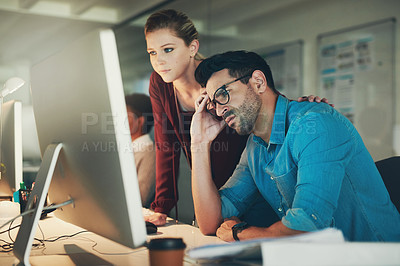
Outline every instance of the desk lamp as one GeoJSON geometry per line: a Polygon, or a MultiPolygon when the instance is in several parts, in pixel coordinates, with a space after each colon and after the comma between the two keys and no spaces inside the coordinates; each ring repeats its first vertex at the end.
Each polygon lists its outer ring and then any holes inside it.
{"type": "Polygon", "coordinates": [[[1,150],[2,144],[2,108],[4,97],[14,92],[25,84],[24,80],[18,77],[12,77],[7,80],[4,84],[3,88],[0,93],[0,181],[2,177],[2,173],[5,167],[4,166],[2,162],[2,157],[1,159],[2,154],[1,150]]]}

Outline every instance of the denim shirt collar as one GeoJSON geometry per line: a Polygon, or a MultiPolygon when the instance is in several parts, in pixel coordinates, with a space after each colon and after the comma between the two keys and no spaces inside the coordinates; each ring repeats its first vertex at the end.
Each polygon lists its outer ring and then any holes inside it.
{"type": "Polygon", "coordinates": [[[289,100],[281,95],[279,95],[278,98],[275,110],[273,122],[270,139],[268,145],[266,145],[265,141],[261,138],[255,135],[253,135],[253,139],[256,143],[269,147],[271,143],[272,144],[283,144],[285,139],[286,129],[286,116],[288,108],[289,100]]]}

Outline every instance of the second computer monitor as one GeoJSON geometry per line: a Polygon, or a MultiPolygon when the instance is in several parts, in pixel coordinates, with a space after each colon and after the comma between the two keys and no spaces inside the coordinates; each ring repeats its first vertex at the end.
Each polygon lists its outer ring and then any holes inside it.
{"type": "Polygon", "coordinates": [[[0,197],[4,199],[11,198],[14,192],[19,189],[20,184],[23,180],[23,176],[22,139],[22,103],[19,101],[12,100],[3,104],[1,109],[0,144],[0,153],[1,151],[0,160],[1,164],[0,191],[0,197]]]}

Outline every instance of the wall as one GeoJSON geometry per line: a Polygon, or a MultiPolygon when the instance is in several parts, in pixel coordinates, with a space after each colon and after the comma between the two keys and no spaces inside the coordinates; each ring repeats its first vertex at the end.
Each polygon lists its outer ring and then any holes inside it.
{"type": "MultiPolygon", "coordinates": [[[[393,17],[396,19],[395,36],[395,64],[396,68],[395,77],[399,76],[400,60],[400,28],[398,25],[400,21],[400,1],[394,0],[385,0],[381,1],[373,0],[367,0],[359,1],[349,0],[329,1],[311,0],[313,1],[302,2],[288,8],[263,17],[254,18],[243,32],[245,37],[254,38],[262,32],[262,36],[265,36],[265,46],[288,42],[299,39],[304,39],[304,64],[303,68],[304,78],[304,95],[314,94],[318,94],[317,85],[317,56],[318,52],[317,41],[317,36],[320,34],[342,29],[393,17]],[[272,25],[266,29],[265,25],[272,25]]],[[[395,113],[394,146],[395,154],[400,155],[400,82],[395,79],[395,113]]]]}

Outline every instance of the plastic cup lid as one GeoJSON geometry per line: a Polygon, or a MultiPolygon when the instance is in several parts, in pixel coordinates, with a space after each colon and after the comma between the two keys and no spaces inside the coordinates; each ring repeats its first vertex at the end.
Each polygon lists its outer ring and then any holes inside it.
{"type": "Polygon", "coordinates": [[[149,244],[148,247],[149,250],[167,250],[184,249],[186,248],[186,244],[183,242],[182,238],[155,238],[157,239],[152,239],[149,244]]]}

